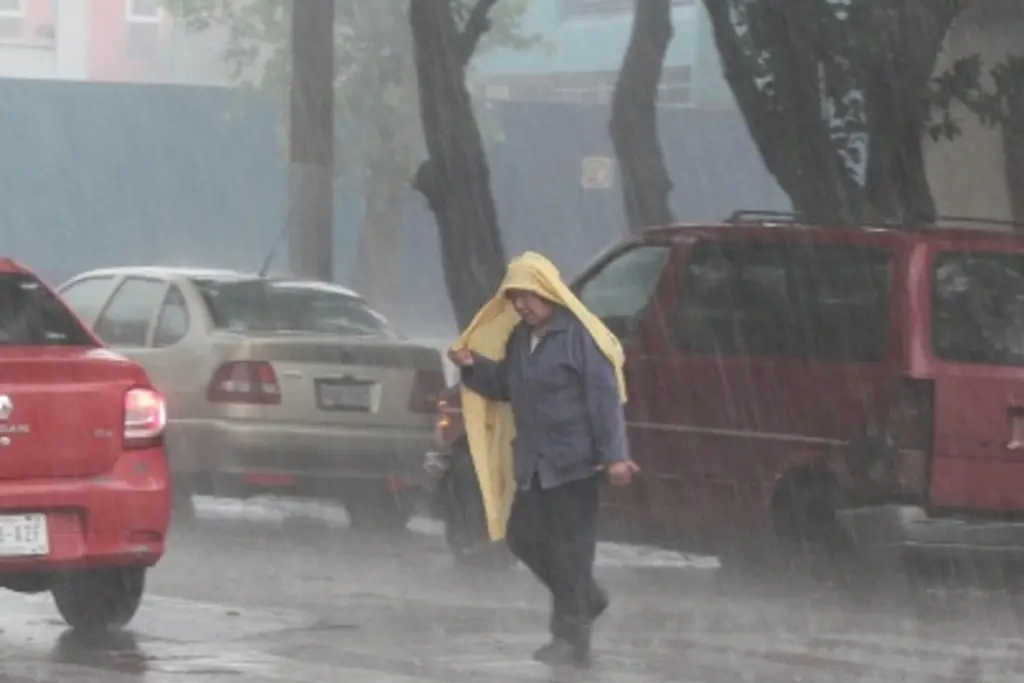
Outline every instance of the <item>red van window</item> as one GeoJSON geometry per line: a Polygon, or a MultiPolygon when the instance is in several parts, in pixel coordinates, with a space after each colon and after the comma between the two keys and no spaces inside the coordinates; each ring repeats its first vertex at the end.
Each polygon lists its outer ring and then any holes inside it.
{"type": "Polygon", "coordinates": [[[617,254],[584,281],[576,286],[577,293],[583,303],[623,342],[632,341],[650,303],[656,286],[670,253],[670,246],[663,244],[645,244],[631,247],[617,254]]]}
{"type": "Polygon", "coordinates": [[[932,312],[932,347],[937,357],[947,361],[972,364],[1003,365],[1024,365],[1024,255],[989,252],[948,252],[937,255],[933,265],[932,312]]]}
{"type": "Polygon", "coordinates": [[[684,352],[696,353],[813,358],[841,361],[870,362],[884,359],[887,347],[890,303],[891,255],[885,250],[871,246],[768,242],[736,242],[707,240],[696,244],[682,277],[675,329],[677,343],[684,352]]]}

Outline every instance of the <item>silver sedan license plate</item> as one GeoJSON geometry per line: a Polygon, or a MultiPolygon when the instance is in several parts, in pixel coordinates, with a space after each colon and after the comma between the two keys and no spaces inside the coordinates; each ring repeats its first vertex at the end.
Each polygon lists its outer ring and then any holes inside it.
{"type": "Polygon", "coordinates": [[[362,412],[372,412],[376,382],[347,378],[339,379],[316,379],[316,394],[318,407],[323,410],[362,412]]]}

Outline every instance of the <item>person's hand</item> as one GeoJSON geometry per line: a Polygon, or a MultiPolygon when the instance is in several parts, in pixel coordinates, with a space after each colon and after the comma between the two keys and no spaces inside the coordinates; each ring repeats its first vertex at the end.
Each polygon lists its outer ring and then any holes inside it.
{"type": "Polygon", "coordinates": [[[611,464],[607,469],[609,480],[612,486],[621,487],[628,486],[631,482],[634,474],[640,471],[639,466],[631,460],[627,460],[611,464]]]}
{"type": "Polygon", "coordinates": [[[467,348],[449,350],[448,355],[449,359],[456,365],[461,368],[469,367],[474,364],[474,360],[472,352],[467,348]]]}

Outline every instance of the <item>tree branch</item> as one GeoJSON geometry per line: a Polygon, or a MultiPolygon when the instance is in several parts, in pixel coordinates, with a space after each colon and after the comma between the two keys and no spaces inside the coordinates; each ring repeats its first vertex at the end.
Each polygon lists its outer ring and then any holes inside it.
{"type": "Polygon", "coordinates": [[[609,124],[610,134],[621,171],[627,219],[631,230],[637,231],[649,226],[666,225],[674,221],[670,200],[673,187],[658,135],[657,105],[664,66],[664,59],[673,36],[673,30],[670,0],[638,0],[635,5],[632,33],[613,94],[611,118],[609,124]]]}
{"type": "Polygon", "coordinates": [[[721,60],[725,78],[729,83],[752,138],[770,172],[781,180],[784,173],[778,162],[777,147],[782,143],[775,134],[781,127],[764,95],[757,86],[757,74],[744,50],[731,18],[729,0],[704,0],[704,5],[711,22],[714,38],[721,60]]]}
{"type": "Polygon", "coordinates": [[[459,58],[463,67],[467,66],[481,38],[491,27],[491,21],[489,17],[490,10],[496,5],[498,0],[478,0],[470,13],[465,26],[461,32],[459,58]]]}

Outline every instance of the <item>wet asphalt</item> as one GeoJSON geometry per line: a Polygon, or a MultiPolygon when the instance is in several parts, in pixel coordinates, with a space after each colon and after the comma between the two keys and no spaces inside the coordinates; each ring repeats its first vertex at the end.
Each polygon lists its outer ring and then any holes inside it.
{"type": "Polygon", "coordinates": [[[852,593],[803,582],[740,583],[722,578],[712,560],[619,546],[602,546],[598,572],[613,594],[613,606],[595,629],[596,664],[590,672],[552,670],[530,661],[530,652],[544,640],[547,598],[523,569],[488,574],[455,568],[446,554],[436,524],[420,519],[404,535],[382,536],[348,529],[341,510],[268,501],[239,502],[204,500],[196,524],[175,527],[166,558],[150,575],[146,602],[128,630],[91,640],[65,630],[47,596],[0,595],[0,683],[159,683],[280,682],[425,683],[571,681],[678,683],[845,683],[854,681],[924,683],[1011,683],[1024,680],[1024,600],[996,589],[919,587],[893,576],[852,593]]]}

